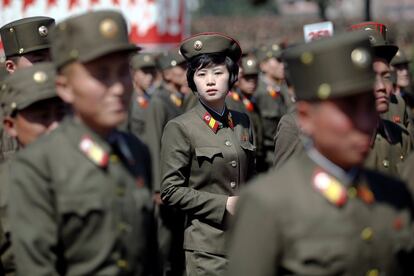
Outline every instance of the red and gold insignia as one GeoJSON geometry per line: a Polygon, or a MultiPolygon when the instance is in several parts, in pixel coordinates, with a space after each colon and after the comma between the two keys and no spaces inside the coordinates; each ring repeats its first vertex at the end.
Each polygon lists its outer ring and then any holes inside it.
{"type": "Polygon", "coordinates": [[[84,136],[81,140],[80,144],[79,145],[80,150],[91,160],[96,164],[101,167],[105,167],[107,166],[109,161],[109,157],[108,153],[97,144],[89,137],[88,136],[84,136]]]}
{"type": "Polygon", "coordinates": [[[368,204],[372,204],[375,200],[375,198],[372,192],[368,186],[364,184],[365,185],[359,185],[357,188],[357,196],[363,201],[368,204]]]}
{"type": "Polygon", "coordinates": [[[345,189],[341,183],[331,176],[324,172],[319,171],[315,173],[313,180],[313,186],[330,202],[335,205],[339,207],[343,206],[347,200],[347,194],[345,189]]]}
{"type": "Polygon", "coordinates": [[[400,116],[396,115],[394,115],[393,117],[392,115],[393,122],[396,123],[401,123],[401,119],[400,116]]]}
{"type": "Polygon", "coordinates": [[[274,99],[278,97],[280,93],[280,91],[273,88],[274,87],[268,86],[267,90],[268,90],[269,95],[274,99]]]}
{"type": "Polygon", "coordinates": [[[247,111],[252,112],[254,111],[254,106],[253,104],[249,99],[245,98],[243,100],[243,104],[244,104],[247,110],[247,111]]]}
{"type": "Polygon", "coordinates": [[[209,112],[206,112],[203,117],[204,122],[211,128],[214,133],[217,133],[219,126],[219,122],[218,122],[211,116],[209,112]]]}
{"type": "Polygon", "coordinates": [[[182,104],[182,99],[175,94],[171,94],[170,97],[171,101],[177,106],[180,107],[182,104]]]}
{"type": "Polygon", "coordinates": [[[231,91],[230,91],[228,95],[235,101],[240,101],[240,97],[238,93],[231,91]]]}
{"type": "Polygon", "coordinates": [[[141,108],[145,108],[144,109],[148,107],[149,103],[149,102],[146,98],[142,96],[138,96],[137,98],[137,102],[141,108]]]}

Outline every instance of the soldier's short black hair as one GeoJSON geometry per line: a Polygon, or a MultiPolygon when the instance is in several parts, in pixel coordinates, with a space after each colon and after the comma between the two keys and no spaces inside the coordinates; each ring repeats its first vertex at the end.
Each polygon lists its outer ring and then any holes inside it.
{"type": "Polygon", "coordinates": [[[213,64],[225,64],[229,72],[229,76],[228,89],[232,89],[238,78],[239,69],[239,65],[235,62],[229,57],[223,54],[219,53],[213,53],[209,54],[202,54],[193,58],[187,62],[187,80],[189,87],[194,91],[198,91],[194,81],[194,76],[195,72],[199,69],[205,68],[213,64]]]}

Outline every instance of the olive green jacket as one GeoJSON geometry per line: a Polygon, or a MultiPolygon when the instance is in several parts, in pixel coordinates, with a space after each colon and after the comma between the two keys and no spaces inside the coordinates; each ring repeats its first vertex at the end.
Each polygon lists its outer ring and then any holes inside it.
{"type": "Polygon", "coordinates": [[[162,86],[155,91],[151,98],[150,106],[144,111],[145,121],[145,127],[142,135],[142,139],[149,148],[151,156],[152,167],[153,191],[158,193],[160,190],[161,177],[160,173],[161,169],[160,163],[161,145],[161,140],[165,125],[172,119],[183,113],[183,111],[179,102],[174,102],[173,92],[168,91],[164,86],[162,86]]]}
{"type": "Polygon", "coordinates": [[[378,127],[373,140],[372,148],[365,162],[366,167],[386,173],[397,177],[401,176],[401,168],[404,161],[412,149],[412,145],[409,133],[406,128],[401,125],[382,118],[379,123],[379,127],[378,127]]]}
{"type": "Polygon", "coordinates": [[[299,156],[291,159],[281,168],[271,170],[268,174],[256,179],[242,194],[239,200],[234,223],[231,233],[228,276],[320,275],[333,276],[344,275],[413,275],[413,267],[412,200],[404,184],[394,179],[378,173],[361,169],[351,181],[347,183],[338,180],[308,157],[305,151],[299,156]],[[338,196],[338,191],[342,192],[340,201],[336,200],[331,201],[315,187],[316,182],[322,188],[333,184],[337,189],[331,190],[333,195],[338,196]]]}
{"type": "Polygon", "coordinates": [[[10,180],[10,191],[9,214],[12,236],[12,244],[15,255],[18,275],[65,275],[69,276],[88,275],[152,275],[152,263],[155,259],[152,214],[153,210],[151,194],[147,186],[150,181],[150,164],[147,148],[134,136],[115,131],[111,137],[118,142],[110,144],[84,125],[69,117],[52,133],[39,139],[17,154],[11,165],[10,180]]]}
{"type": "Polygon", "coordinates": [[[187,222],[184,234],[184,249],[200,251],[221,255],[225,255],[226,205],[227,197],[238,195],[239,190],[254,173],[254,149],[252,133],[247,115],[233,111],[228,111],[232,115],[233,129],[227,122],[223,122],[223,128],[214,128],[215,124],[214,118],[200,102],[195,108],[172,120],[166,126],[162,140],[162,179],[161,194],[163,202],[167,205],[183,211],[187,217],[187,222]]]}

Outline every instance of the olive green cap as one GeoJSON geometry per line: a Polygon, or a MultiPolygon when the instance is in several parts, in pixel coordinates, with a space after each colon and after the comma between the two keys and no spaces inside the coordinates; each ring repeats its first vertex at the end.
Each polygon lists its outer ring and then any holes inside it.
{"type": "Polygon", "coordinates": [[[395,56],[394,57],[391,61],[391,65],[398,65],[407,64],[411,62],[411,61],[406,54],[402,49],[399,49],[395,56]]]}
{"type": "Polygon", "coordinates": [[[397,52],[398,51],[398,47],[394,45],[389,44],[387,40],[387,35],[388,29],[384,24],[376,22],[363,22],[361,23],[355,24],[350,27],[351,31],[352,30],[362,31],[361,30],[365,31],[369,38],[371,45],[374,50],[374,57],[382,58],[389,62],[390,62],[397,52]]]}
{"type": "Polygon", "coordinates": [[[282,49],[280,45],[275,43],[267,45],[265,45],[261,46],[257,51],[257,53],[256,55],[260,63],[268,59],[273,58],[280,58],[282,54],[282,49]]]}
{"type": "Polygon", "coordinates": [[[259,74],[260,70],[259,67],[259,63],[257,59],[251,56],[246,56],[241,59],[242,74],[245,75],[255,75],[259,74]]]}
{"type": "Polygon", "coordinates": [[[138,70],[144,68],[148,68],[157,67],[157,63],[155,55],[150,53],[138,53],[140,54],[136,54],[131,58],[130,65],[133,70],[138,70]]]}
{"type": "Polygon", "coordinates": [[[21,19],[8,23],[0,28],[0,33],[6,57],[9,57],[17,55],[21,55],[35,51],[51,48],[48,39],[49,31],[55,24],[55,19],[48,17],[38,16],[36,17],[30,17],[21,19]]]}
{"type": "Polygon", "coordinates": [[[185,61],[184,57],[179,53],[178,49],[173,49],[169,51],[162,54],[158,57],[158,63],[159,67],[161,70],[165,70],[179,65],[183,64],[185,61]]]}
{"type": "Polygon", "coordinates": [[[349,33],[341,34],[328,38],[293,47],[284,51],[283,58],[286,63],[288,72],[298,100],[323,100],[331,98],[343,97],[369,91],[372,92],[375,76],[372,67],[372,49],[368,38],[364,32],[351,32],[349,33]]]}
{"type": "Polygon", "coordinates": [[[89,12],[69,18],[56,25],[51,34],[51,50],[53,60],[57,68],[61,68],[71,62],[77,61],[82,62],[88,62],[108,54],[123,51],[136,51],[140,49],[137,45],[130,43],[128,37],[127,24],[121,13],[113,11],[97,11],[89,12]]]}
{"type": "Polygon", "coordinates": [[[40,101],[57,97],[55,86],[55,68],[53,63],[49,62],[39,62],[30,67],[20,69],[7,77],[4,81],[4,88],[2,91],[2,108],[5,115],[10,115],[14,112],[24,109],[32,104],[40,101]]]}
{"type": "Polygon", "coordinates": [[[202,54],[222,53],[226,55],[236,62],[240,60],[242,53],[242,51],[238,41],[226,35],[219,33],[206,32],[197,34],[183,41],[180,46],[180,52],[186,60],[190,60],[192,58],[202,54]]]}

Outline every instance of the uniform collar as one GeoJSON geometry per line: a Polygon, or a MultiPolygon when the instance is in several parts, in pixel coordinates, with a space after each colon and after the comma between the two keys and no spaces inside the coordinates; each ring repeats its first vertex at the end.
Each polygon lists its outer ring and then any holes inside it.
{"type": "Polygon", "coordinates": [[[209,108],[204,104],[200,101],[197,105],[196,107],[196,111],[200,117],[213,132],[217,134],[218,130],[224,127],[230,127],[232,130],[234,127],[233,116],[226,106],[225,107],[222,115],[221,115],[209,108]]]}

